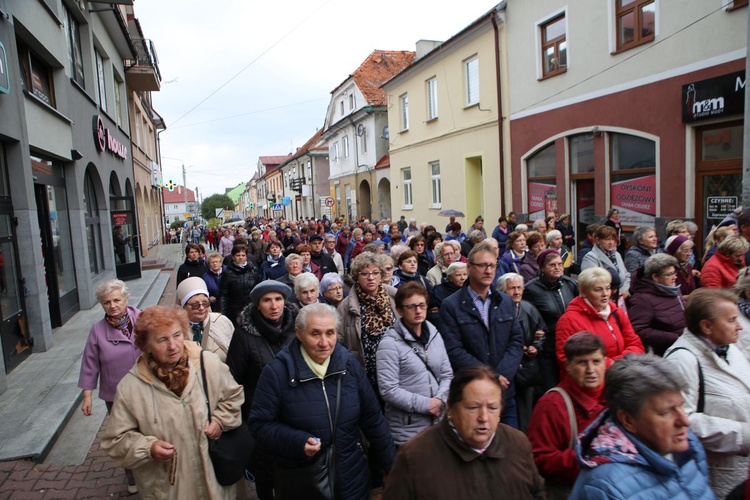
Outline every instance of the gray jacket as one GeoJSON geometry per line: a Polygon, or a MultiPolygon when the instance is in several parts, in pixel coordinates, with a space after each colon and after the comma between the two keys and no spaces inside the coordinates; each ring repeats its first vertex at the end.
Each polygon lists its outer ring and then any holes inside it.
{"type": "Polygon", "coordinates": [[[428,411],[430,399],[434,397],[446,402],[453,373],[442,337],[435,327],[426,320],[421,327],[429,331],[429,337],[426,347],[417,341],[404,325],[402,320],[398,320],[393,326],[386,331],[377,351],[377,373],[379,390],[385,403],[385,416],[395,443],[400,446],[417,434],[437,421],[428,411]],[[429,365],[432,373],[426,367],[425,362],[429,365]]]}

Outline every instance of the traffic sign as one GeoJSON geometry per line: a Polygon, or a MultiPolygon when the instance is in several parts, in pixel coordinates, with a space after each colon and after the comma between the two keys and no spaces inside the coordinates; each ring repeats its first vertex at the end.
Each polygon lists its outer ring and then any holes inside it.
{"type": "Polygon", "coordinates": [[[277,203],[273,204],[273,211],[276,212],[281,212],[283,211],[283,207],[281,203],[277,203]]]}
{"type": "Polygon", "coordinates": [[[334,199],[331,197],[326,197],[324,201],[326,207],[333,207],[335,203],[334,199]]]}
{"type": "Polygon", "coordinates": [[[216,218],[222,218],[224,214],[224,208],[216,208],[215,210],[216,218]]]}

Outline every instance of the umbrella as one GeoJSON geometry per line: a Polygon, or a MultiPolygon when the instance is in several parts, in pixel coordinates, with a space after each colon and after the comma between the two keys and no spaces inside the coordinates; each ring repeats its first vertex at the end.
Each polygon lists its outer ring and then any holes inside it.
{"type": "Polygon", "coordinates": [[[439,211],[438,216],[451,217],[465,217],[464,213],[460,211],[456,210],[448,209],[447,210],[439,211]]]}

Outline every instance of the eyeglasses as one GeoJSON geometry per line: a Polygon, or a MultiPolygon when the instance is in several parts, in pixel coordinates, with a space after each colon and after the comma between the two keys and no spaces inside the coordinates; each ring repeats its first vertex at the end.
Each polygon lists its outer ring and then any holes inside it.
{"type": "Polygon", "coordinates": [[[378,277],[382,274],[381,273],[378,269],[378,271],[364,272],[364,271],[359,273],[359,276],[364,278],[371,277],[378,277]]]}
{"type": "Polygon", "coordinates": [[[200,302],[189,304],[188,304],[192,310],[198,310],[202,308],[207,309],[211,306],[210,305],[209,302],[205,301],[207,302],[200,302]]]}
{"type": "Polygon", "coordinates": [[[677,272],[673,271],[671,272],[662,274],[661,276],[664,277],[673,277],[677,275],[677,272]]]}
{"type": "Polygon", "coordinates": [[[343,287],[341,286],[338,286],[334,287],[330,287],[326,290],[329,291],[338,292],[343,290],[343,287]]]}
{"type": "Polygon", "coordinates": [[[421,310],[427,310],[428,306],[426,303],[422,302],[423,303],[404,305],[403,308],[410,311],[414,311],[418,309],[421,310]]]}
{"type": "Polygon", "coordinates": [[[498,267],[497,263],[475,263],[469,262],[472,266],[476,266],[484,272],[488,270],[494,270],[498,267]]]}
{"type": "Polygon", "coordinates": [[[391,272],[393,270],[393,266],[386,266],[385,268],[387,272],[391,272]]]}

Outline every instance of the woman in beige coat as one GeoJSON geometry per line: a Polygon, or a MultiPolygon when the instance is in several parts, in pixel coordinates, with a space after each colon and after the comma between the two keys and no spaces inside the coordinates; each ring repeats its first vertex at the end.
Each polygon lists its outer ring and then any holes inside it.
{"type": "Polygon", "coordinates": [[[218,485],[208,451],[208,439],[218,439],[223,431],[241,426],[240,407],[244,400],[242,387],[235,382],[226,365],[212,352],[203,352],[212,418],[208,421],[200,367],[200,346],[185,339],[190,333],[187,315],[183,309],[155,306],[142,313],[135,327],[136,343],[143,353],[118,386],[109,422],[100,443],[117,465],[132,469],[142,499],[182,499],[186,498],[231,499],[235,488],[218,485]]]}

